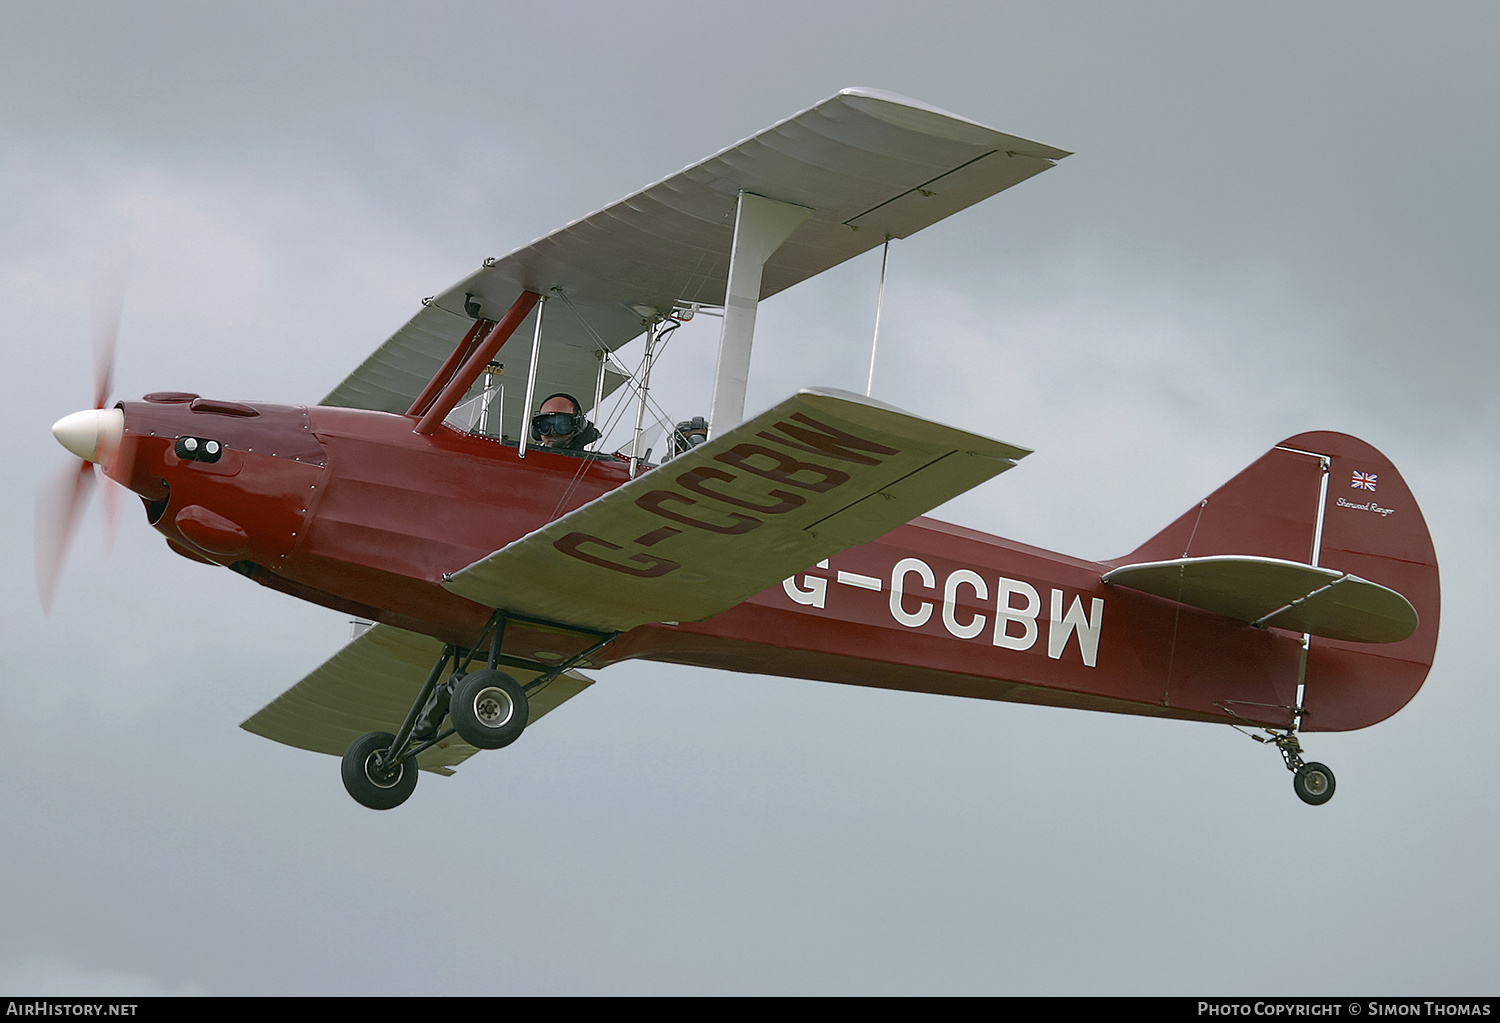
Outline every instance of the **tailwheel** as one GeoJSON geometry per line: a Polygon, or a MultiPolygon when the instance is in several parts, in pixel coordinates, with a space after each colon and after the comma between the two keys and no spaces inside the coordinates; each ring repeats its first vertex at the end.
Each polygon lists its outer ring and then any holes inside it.
{"type": "Polygon", "coordinates": [[[1336,785],[1335,778],[1331,770],[1325,765],[1315,762],[1303,764],[1295,771],[1293,779],[1294,790],[1299,798],[1311,805],[1321,805],[1333,797],[1336,785]]]}
{"type": "Polygon", "coordinates": [[[463,741],[479,749],[499,749],[512,743],[520,736],[528,721],[529,709],[527,697],[521,686],[510,676],[496,670],[486,669],[467,674],[455,683],[449,702],[449,713],[453,728],[463,741]]]}
{"type": "Polygon", "coordinates": [[[367,808],[379,810],[391,809],[404,803],[414,790],[418,779],[418,771],[415,759],[409,758],[390,765],[385,764],[385,755],[395,740],[395,735],[383,732],[373,732],[360,737],[347,749],[342,761],[341,772],[345,788],[355,800],[367,808]]]}
{"type": "Polygon", "coordinates": [[[1294,791],[1301,800],[1310,805],[1322,805],[1333,797],[1336,785],[1333,772],[1325,764],[1303,761],[1300,743],[1295,730],[1280,731],[1266,727],[1269,738],[1251,734],[1256,741],[1275,745],[1283,757],[1287,769],[1293,773],[1294,791]]]}

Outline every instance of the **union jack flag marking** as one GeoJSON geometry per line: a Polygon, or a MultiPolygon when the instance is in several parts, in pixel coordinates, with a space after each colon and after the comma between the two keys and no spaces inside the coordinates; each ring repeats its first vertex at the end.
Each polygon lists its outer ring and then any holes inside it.
{"type": "Polygon", "coordinates": [[[1361,489],[1375,492],[1378,479],[1377,474],[1354,471],[1352,477],[1351,487],[1355,489],[1361,489]]]}

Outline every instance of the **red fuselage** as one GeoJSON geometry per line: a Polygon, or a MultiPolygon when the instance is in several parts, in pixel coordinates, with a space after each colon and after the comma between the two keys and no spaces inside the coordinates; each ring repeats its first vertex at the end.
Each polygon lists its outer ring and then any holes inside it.
{"type": "MultiPolygon", "coordinates": [[[[592,659],[594,667],[633,657],[886,688],[1109,711],[1288,727],[1303,662],[1302,635],[1261,628],[1100,581],[1110,566],[1065,556],[921,517],[865,546],[853,548],[707,621],[636,627],[592,659]]],[[[522,459],[515,445],[443,427],[419,436],[413,417],[344,408],[213,402],[178,393],[124,403],[125,439],[108,473],[143,497],[151,523],[179,554],[232,568],[269,587],[342,611],[464,645],[476,642],[493,611],[443,588],[443,578],[627,481],[627,463],[531,448],[522,459]],[[224,450],[216,462],[180,457],[178,440],[185,437],[217,440],[224,450]]],[[[1309,701],[1305,729],[1360,728],[1395,712],[1416,690],[1373,700],[1309,701]]],[[[554,661],[584,649],[592,640],[562,628],[514,624],[505,633],[505,654],[554,661]]],[[[1314,648],[1333,671],[1356,671],[1367,651],[1336,643],[1314,648]]],[[[1420,634],[1401,662],[1429,662],[1436,637],[1436,581],[1434,564],[1431,635],[1420,634]]]]}

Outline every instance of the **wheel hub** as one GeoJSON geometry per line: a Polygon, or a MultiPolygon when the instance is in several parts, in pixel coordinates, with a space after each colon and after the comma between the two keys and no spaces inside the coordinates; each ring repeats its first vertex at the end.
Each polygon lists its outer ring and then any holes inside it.
{"type": "Polygon", "coordinates": [[[505,690],[498,687],[487,687],[479,692],[474,699],[474,714],[484,726],[491,728],[503,727],[509,722],[514,712],[514,705],[510,696],[505,690]]]}
{"type": "Polygon", "coordinates": [[[364,769],[367,779],[374,785],[383,789],[393,788],[401,781],[402,769],[399,763],[393,767],[389,767],[384,764],[384,755],[382,750],[375,750],[366,758],[364,769]]]}

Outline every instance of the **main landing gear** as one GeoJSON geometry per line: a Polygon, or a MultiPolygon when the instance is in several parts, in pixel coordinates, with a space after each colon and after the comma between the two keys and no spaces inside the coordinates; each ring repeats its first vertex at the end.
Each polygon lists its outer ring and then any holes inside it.
{"type": "Polygon", "coordinates": [[[479,749],[498,749],[513,743],[522,733],[530,717],[526,691],[514,678],[499,671],[486,669],[466,674],[457,671],[444,686],[424,687],[415,722],[410,714],[402,730],[403,741],[388,732],[371,732],[354,741],[343,756],[341,772],[346,790],[356,801],[370,809],[384,810],[399,806],[412,794],[418,779],[417,754],[456,733],[461,740],[479,749]],[[439,731],[443,707],[453,727],[439,731]]]}
{"type": "Polygon", "coordinates": [[[1293,772],[1293,788],[1299,798],[1309,805],[1322,805],[1334,796],[1336,781],[1333,773],[1325,764],[1303,761],[1301,747],[1295,731],[1289,730],[1283,732],[1275,729],[1266,728],[1270,738],[1252,735],[1257,741],[1276,745],[1283,757],[1288,770],[1293,772]]]}
{"type": "Polygon", "coordinates": [[[525,691],[512,677],[496,670],[482,670],[465,676],[454,684],[449,703],[449,713],[453,728],[465,742],[480,749],[497,749],[505,747],[518,738],[528,722],[528,704],[525,691]]]}
{"type": "Polygon", "coordinates": [[[340,771],[346,790],[358,802],[369,809],[384,810],[399,806],[411,796],[418,779],[418,755],[455,734],[466,743],[482,750],[504,748],[519,739],[529,721],[529,695],[611,643],[619,633],[589,633],[599,641],[578,654],[552,666],[500,654],[506,620],[534,621],[497,611],[473,648],[445,645],[397,733],[371,732],[355,740],[344,754],[340,771]],[[525,687],[496,667],[501,661],[539,672],[525,687]],[[472,671],[468,670],[488,639],[486,667],[472,671]],[[451,664],[454,669],[446,682],[439,683],[451,664]]]}
{"type": "Polygon", "coordinates": [[[345,788],[355,800],[371,809],[391,809],[403,803],[411,794],[417,782],[416,763],[414,759],[400,760],[390,764],[386,758],[396,736],[383,732],[373,732],[360,737],[348,749],[343,758],[341,772],[345,788]]]}

